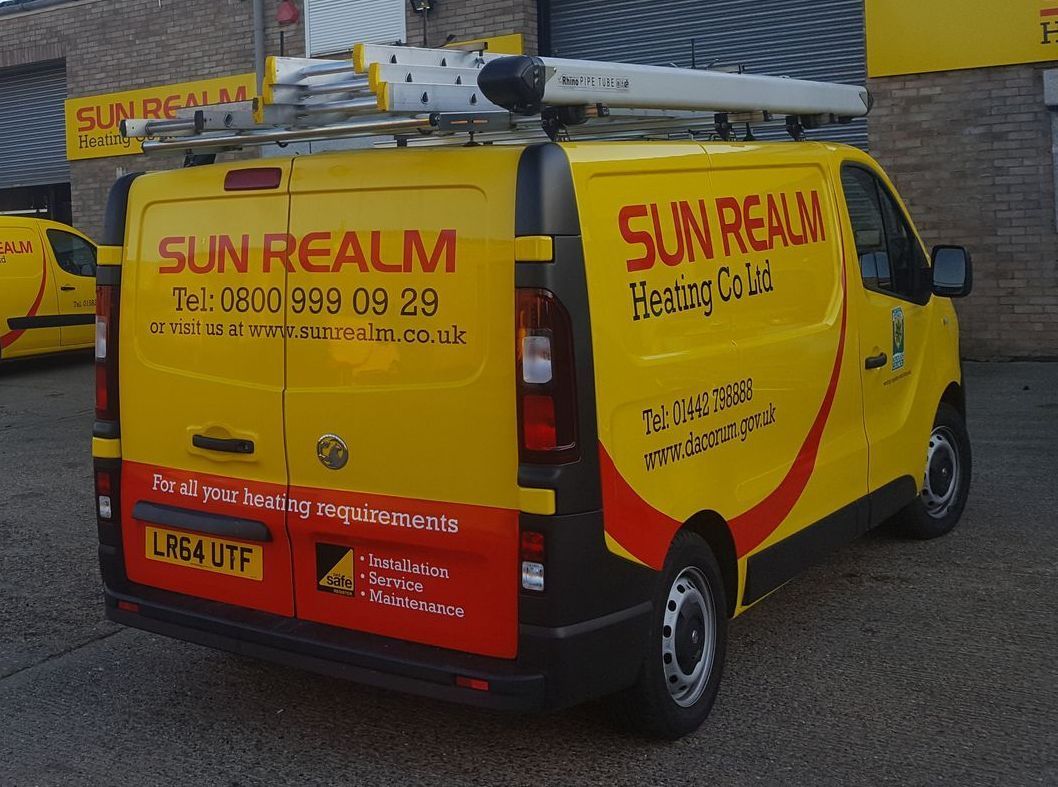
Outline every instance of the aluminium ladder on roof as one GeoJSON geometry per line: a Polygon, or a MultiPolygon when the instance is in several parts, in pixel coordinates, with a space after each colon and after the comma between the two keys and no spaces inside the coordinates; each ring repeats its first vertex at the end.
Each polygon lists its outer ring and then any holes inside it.
{"type": "Polygon", "coordinates": [[[392,136],[398,140],[447,141],[468,132],[478,141],[519,142],[546,134],[570,139],[712,133],[728,139],[732,121],[760,122],[783,117],[796,138],[800,129],[867,115],[871,102],[865,87],[714,71],[579,60],[498,55],[482,51],[357,44],[350,60],[269,57],[262,95],[247,105],[184,110],[173,120],[130,119],[121,123],[124,136],[145,139],[144,150],[216,151],[270,143],[334,138],[392,136]]]}

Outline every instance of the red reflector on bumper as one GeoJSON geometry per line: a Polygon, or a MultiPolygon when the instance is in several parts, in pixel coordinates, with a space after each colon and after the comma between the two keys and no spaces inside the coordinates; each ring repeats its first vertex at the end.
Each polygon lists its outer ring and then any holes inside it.
{"type": "Polygon", "coordinates": [[[118,601],[117,606],[121,610],[134,613],[138,613],[140,609],[139,605],[136,603],[124,601],[118,601]]]}
{"type": "Polygon", "coordinates": [[[477,679],[464,676],[456,676],[456,685],[465,688],[467,688],[479,691],[489,691],[489,682],[485,680],[477,679]]]}

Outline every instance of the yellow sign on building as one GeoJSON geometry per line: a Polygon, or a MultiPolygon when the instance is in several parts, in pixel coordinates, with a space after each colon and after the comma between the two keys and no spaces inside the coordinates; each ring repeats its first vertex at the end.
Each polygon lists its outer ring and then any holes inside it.
{"type": "Polygon", "coordinates": [[[189,82],[116,93],[69,99],[65,103],[67,159],[74,160],[137,154],[141,152],[141,141],[122,138],[120,132],[120,120],[131,118],[172,119],[181,108],[249,100],[255,95],[256,79],[254,73],[249,73],[194,82],[189,82]]]}
{"type": "Polygon", "coordinates": [[[1058,0],[866,0],[866,23],[869,76],[877,77],[1058,60],[1058,0]]]}

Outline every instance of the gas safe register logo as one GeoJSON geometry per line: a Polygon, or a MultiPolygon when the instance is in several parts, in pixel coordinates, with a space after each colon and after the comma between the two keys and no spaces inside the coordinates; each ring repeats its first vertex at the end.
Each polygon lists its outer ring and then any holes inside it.
{"type": "Polygon", "coordinates": [[[355,581],[354,577],[355,565],[354,548],[323,543],[316,543],[317,590],[350,597],[355,597],[355,581]]]}

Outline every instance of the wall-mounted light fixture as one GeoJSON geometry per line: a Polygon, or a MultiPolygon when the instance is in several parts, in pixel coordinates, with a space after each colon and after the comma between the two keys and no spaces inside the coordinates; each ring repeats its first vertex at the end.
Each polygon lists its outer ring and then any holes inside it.
{"type": "Polygon", "coordinates": [[[413,11],[421,16],[423,27],[423,38],[422,47],[429,47],[428,17],[438,0],[408,0],[413,11]]]}

